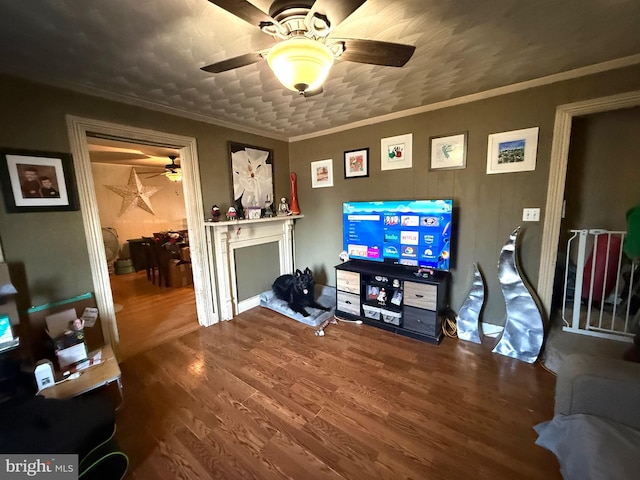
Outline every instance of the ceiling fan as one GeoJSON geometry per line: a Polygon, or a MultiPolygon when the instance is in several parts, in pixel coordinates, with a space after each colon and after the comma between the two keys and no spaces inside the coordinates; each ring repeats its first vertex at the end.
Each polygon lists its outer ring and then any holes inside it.
{"type": "Polygon", "coordinates": [[[153,174],[155,175],[150,175],[146,178],[151,178],[163,175],[172,181],[177,182],[182,181],[182,176],[181,169],[180,165],[175,163],[177,157],[173,155],[167,156],[171,161],[171,163],[164,166],[165,170],[164,172],[153,174]]]}
{"type": "Polygon", "coordinates": [[[245,0],[208,0],[212,3],[245,21],[259,28],[263,32],[274,37],[278,42],[267,50],[245,54],[202,67],[201,70],[211,73],[218,73],[253,64],[265,59],[276,76],[284,86],[305,96],[321,92],[322,85],[336,59],[368,64],[398,67],[404,66],[414,53],[415,46],[364,39],[339,39],[330,37],[332,30],[367,1],[365,0],[276,0],[271,4],[268,14],[245,0]]]}

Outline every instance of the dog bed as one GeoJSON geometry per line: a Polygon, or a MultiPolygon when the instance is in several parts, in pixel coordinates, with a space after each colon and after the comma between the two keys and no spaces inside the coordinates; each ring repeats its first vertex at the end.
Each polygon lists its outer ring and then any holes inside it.
{"type": "Polygon", "coordinates": [[[301,314],[291,310],[285,301],[277,298],[272,290],[267,291],[260,294],[260,305],[270,309],[295,320],[313,327],[318,327],[326,320],[333,317],[336,304],[336,293],[334,287],[322,285],[316,285],[315,290],[315,296],[317,303],[330,308],[329,312],[309,307],[305,307],[310,316],[305,317],[301,314]]]}

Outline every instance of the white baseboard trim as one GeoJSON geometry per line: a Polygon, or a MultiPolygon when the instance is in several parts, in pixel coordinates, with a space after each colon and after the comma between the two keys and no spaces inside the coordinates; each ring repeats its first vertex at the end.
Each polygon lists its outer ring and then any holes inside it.
{"type": "Polygon", "coordinates": [[[503,326],[496,325],[488,323],[482,322],[481,323],[481,327],[483,335],[491,337],[496,338],[501,334],[504,328],[503,326]]]}
{"type": "Polygon", "coordinates": [[[257,295],[255,296],[242,301],[238,302],[238,313],[242,313],[255,307],[260,305],[260,297],[261,296],[257,295]]]}

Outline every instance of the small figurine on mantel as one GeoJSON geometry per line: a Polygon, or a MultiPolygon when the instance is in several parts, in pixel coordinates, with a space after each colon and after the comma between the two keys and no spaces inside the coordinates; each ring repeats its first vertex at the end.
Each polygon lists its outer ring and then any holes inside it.
{"type": "Polygon", "coordinates": [[[231,206],[230,206],[226,214],[227,221],[228,220],[236,220],[237,218],[237,213],[235,207],[231,206]]]}
{"type": "Polygon", "coordinates": [[[264,217],[269,218],[273,217],[274,213],[272,207],[272,203],[269,195],[267,195],[265,204],[264,209],[264,217]]]}
{"type": "Polygon", "coordinates": [[[214,222],[218,222],[219,221],[221,216],[221,212],[219,206],[217,205],[213,205],[211,212],[212,221],[214,222]]]}
{"type": "Polygon", "coordinates": [[[233,205],[236,215],[235,214],[235,219],[244,219],[245,217],[244,207],[242,201],[242,197],[240,197],[234,200],[233,205]]]}
{"type": "Polygon", "coordinates": [[[284,216],[291,215],[291,210],[290,212],[289,206],[285,197],[282,197],[278,209],[277,215],[280,216],[284,216]]]}

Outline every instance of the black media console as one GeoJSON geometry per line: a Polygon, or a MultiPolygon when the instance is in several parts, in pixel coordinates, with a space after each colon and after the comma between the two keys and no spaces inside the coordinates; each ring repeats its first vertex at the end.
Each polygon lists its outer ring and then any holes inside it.
{"type": "Polygon", "coordinates": [[[336,316],[354,320],[361,320],[366,324],[420,340],[438,344],[442,338],[442,313],[448,305],[450,274],[444,271],[420,269],[408,266],[351,260],[335,267],[336,271],[336,293],[337,297],[336,316]]]}

